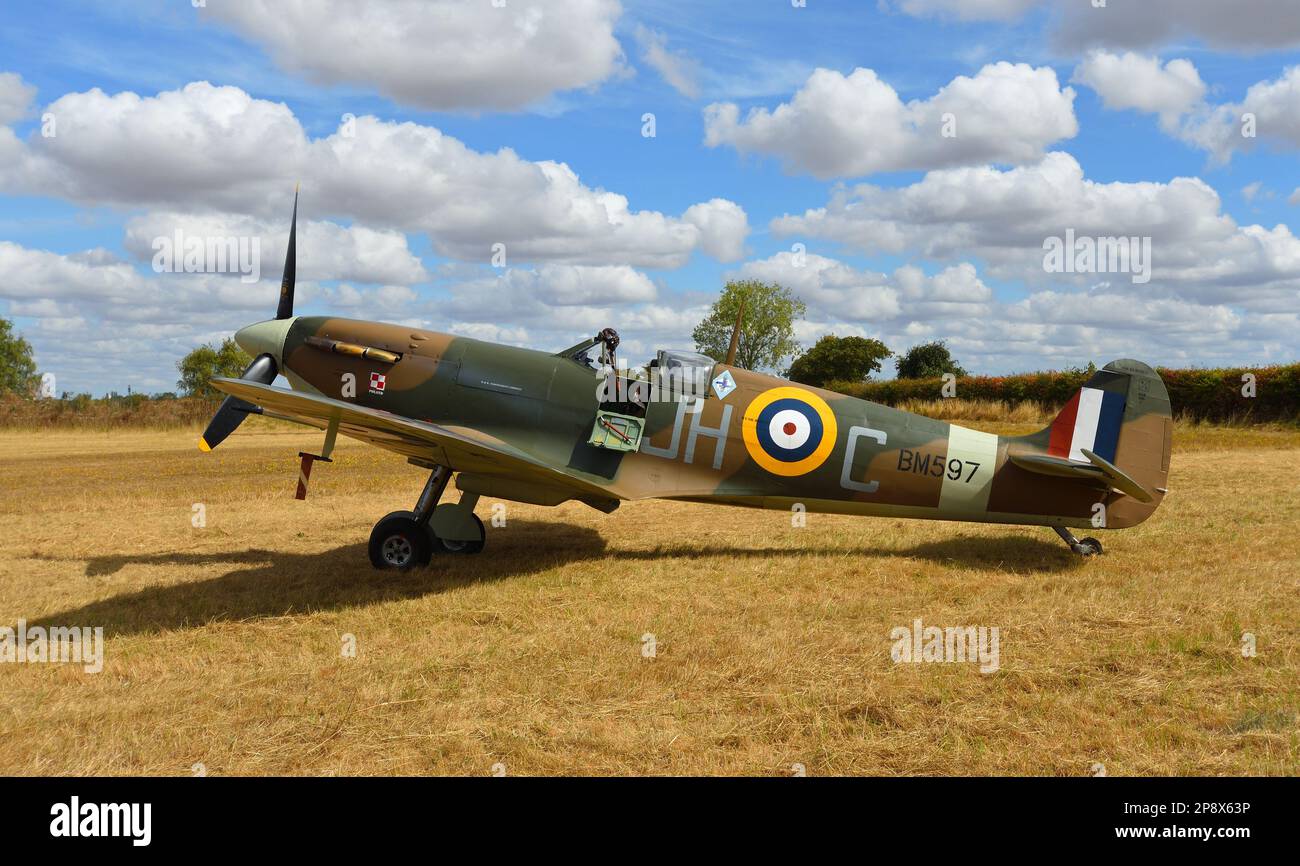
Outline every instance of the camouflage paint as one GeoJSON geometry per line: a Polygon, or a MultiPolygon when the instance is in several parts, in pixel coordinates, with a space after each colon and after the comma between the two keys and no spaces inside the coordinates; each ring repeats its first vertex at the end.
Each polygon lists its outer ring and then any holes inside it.
{"type": "MultiPolygon", "coordinates": [[[[1146,504],[1091,481],[1038,474],[1009,462],[1008,453],[1048,454],[1050,429],[1022,437],[1000,437],[719,363],[712,376],[729,369],[737,386],[722,399],[711,390],[697,413],[678,402],[649,403],[640,451],[625,453],[587,445],[598,407],[596,370],[548,353],[393,325],[328,317],[296,317],[289,326],[277,361],[295,389],[470,435],[483,446],[472,465],[451,465],[454,470],[509,479],[517,465],[492,449],[513,450],[558,471],[577,498],[597,504],[601,493],[612,499],[670,498],[752,507],[789,509],[798,502],[809,511],[1005,523],[1093,527],[1097,503],[1104,508],[1105,528],[1122,528],[1142,522],[1158,507],[1167,485],[1171,430],[1168,395],[1152,368],[1130,359],[1107,365],[1084,386],[1124,395],[1124,409],[1114,463],[1156,496],[1146,504]],[[781,405],[805,406],[826,439],[806,458],[786,466],[763,455],[756,418],[782,399],[781,405]],[[396,364],[332,352],[307,342],[311,336],[379,349],[401,355],[396,364]],[[349,375],[355,384],[355,395],[344,390],[349,375]],[[381,387],[371,388],[372,375],[383,377],[381,387]]],[[[435,441],[419,446],[355,426],[339,431],[432,463],[447,456],[435,441]]]]}

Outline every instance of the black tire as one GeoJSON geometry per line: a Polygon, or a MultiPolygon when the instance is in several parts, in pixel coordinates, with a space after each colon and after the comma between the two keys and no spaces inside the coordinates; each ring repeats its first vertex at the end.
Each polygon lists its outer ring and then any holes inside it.
{"type": "Polygon", "coordinates": [[[1081,546],[1091,549],[1089,555],[1102,555],[1104,551],[1101,542],[1095,538],[1091,537],[1087,537],[1080,541],[1081,546]]]}
{"type": "Polygon", "coordinates": [[[479,553],[483,550],[485,543],[485,527],[478,515],[471,515],[477,525],[479,536],[477,541],[459,541],[444,539],[437,536],[430,530],[429,535],[433,540],[434,550],[439,553],[462,554],[474,554],[479,553]]]}
{"type": "Polygon", "coordinates": [[[380,520],[372,531],[369,542],[369,557],[373,567],[382,570],[406,571],[417,566],[428,565],[431,555],[431,547],[428,533],[416,521],[413,512],[400,511],[391,513],[380,520]]]}

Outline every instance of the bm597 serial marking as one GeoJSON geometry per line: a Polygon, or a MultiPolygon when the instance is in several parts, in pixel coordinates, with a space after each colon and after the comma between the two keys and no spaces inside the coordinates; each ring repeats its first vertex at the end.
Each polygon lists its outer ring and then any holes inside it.
{"type": "Polygon", "coordinates": [[[228,396],[200,440],[203,451],[216,447],[252,411],[325,429],[322,454],[302,454],[298,497],[305,497],[313,462],[328,459],[338,433],[396,452],[431,473],[414,510],[390,513],[374,527],[369,554],[375,567],[403,569],[427,562],[435,551],[480,552],[486,535],[474,510],[480,495],[547,506],[575,500],[610,513],[624,500],[660,498],[787,510],[799,504],[807,511],[1050,526],[1081,556],[1102,552],[1099,541],[1075,538],[1067,527],[1125,528],[1150,517],[1166,494],[1171,438],[1170,404],[1163,382],[1149,366],[1133,360],[1114,361],[1095,373],[1046,429],[1027,436],[1000,437],[747,370],[690,352],[662,351],[644,367],[631,370],[616,365],[617,334],[610,330],[555,354],[380,323],[293,315],[297,197],[277,317],[239,330],[235,340],[256,359],[241,378],[213,380],[228,396]],[[460,502],[438,504],[454,473],[460,502]],[[291,388],[271,387],[281,373],[291,388]],[[587,355],[599,346],[600,367],[587,355]]]}

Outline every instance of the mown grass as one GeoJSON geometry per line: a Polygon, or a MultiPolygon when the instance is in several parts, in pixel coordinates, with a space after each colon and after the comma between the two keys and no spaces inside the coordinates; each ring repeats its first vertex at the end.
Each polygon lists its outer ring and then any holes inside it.
{"type": "Polygon", "coordinates": [[[398,458],[344,441],[333,465],[317,467],[310,500],[295,503],[296,451],[315,448],[319,435],[268,424],[247,426],[210,456],[193,449],[193,432],[0,433],[0,621],[102,626],[108,639],[104,673],[90,674],[73,665],[0,664],[0,773],[187,774],[199,763],[211,774],[489,774],[498,763],[510,774],[788,774],[799,763],[811,774],[1088,774],[1101,763],[1109,774],[1292,774],[1300,770],[1300,537],[1300,492],[1287,468],[1300,456],[1300,432],[1177,427],[1170,498],[1146,525],[1102,536],[1108,555],[1082,562],[1043,529],[809,515],[806,528],[792,527],[790,515],[661,502],[630,503],[608,517],[577,504],[548,509],[509,504],[480,557],[440,557],[430,570],[395,576],[370,571],[363,545],[376,518],[413,502],[423,478],[398,458]],[[920,617],[926,624],[997,626],[1001,634],[1001,670],[984,676],[971,664],[894,664],[889,632],[920,617]],[[195,502],[206,506],[206,528],[190,525],[195,502]],[[1255,658],[1240,652],[1247,631],[1257,640],[1255,658]],[[356,639],[357,658],[341,654],[347,635],[356,639]]]}

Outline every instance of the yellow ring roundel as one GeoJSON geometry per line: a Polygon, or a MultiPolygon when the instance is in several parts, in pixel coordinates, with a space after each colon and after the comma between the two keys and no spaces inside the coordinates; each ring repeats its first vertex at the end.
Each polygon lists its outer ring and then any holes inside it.
{"type": "Polygon", "coordinates": [[[773,474],[789,477],[804,475],[820,467],[833,451],[837,438],[837,428],[834,415],[825,401],[809,391],[795,387],[778,387],[759,394],[746,408],[742,421],[742,434],[749,455],[759,466],[773,474]]]}

